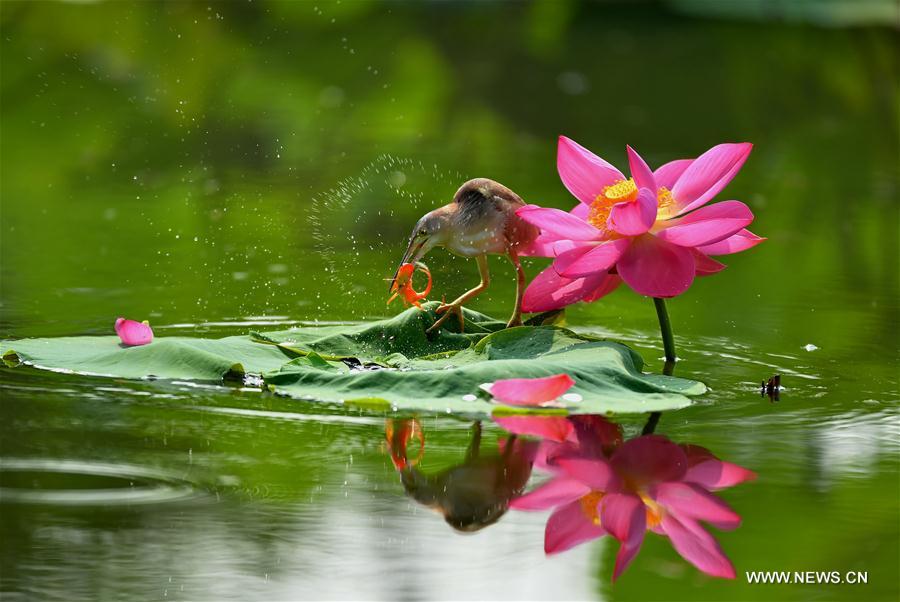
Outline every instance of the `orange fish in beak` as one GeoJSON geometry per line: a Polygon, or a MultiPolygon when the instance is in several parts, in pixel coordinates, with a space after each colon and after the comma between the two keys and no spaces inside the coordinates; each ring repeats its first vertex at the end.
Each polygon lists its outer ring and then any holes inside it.
{"type": "Polygon", "coordinates": [[[428,268],[422,263],[405,263],[400,266],[390,288],[392,294],[387,303],[390,304],[393,300],[399,296],[403,301],[405,306],[411,304],[422,310],[420,301],[425,300],[432,287],[432,277],[428,268]],[[413,287],[413,276],[417,268],[426,274],[427,282],[425,289],[420,292],[415,291],[413,287]]]}

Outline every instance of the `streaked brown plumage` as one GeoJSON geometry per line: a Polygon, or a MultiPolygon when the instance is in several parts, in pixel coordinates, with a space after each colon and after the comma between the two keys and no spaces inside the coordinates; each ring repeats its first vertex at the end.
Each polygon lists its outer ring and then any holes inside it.
{"type": "Polygon", "coordinates": [[[526,204],[517,194],[502,184],[486,178],[477,178],[464,183],[455,194],[451,203],[429,212],[418,221],[410,237],[408,246],[400,264],[418,262],[435,246],[443,247],[455,254],[476,259],[481,277],[479,285],[465,293],[452,302],[442,304],[436,311],[443,314],[428,331],[437,330],[451,314],[457,315],[461,329],[463,327],[462,305],[490,286],[487,254],[502,254],[507,256],[517,270],[517,293],[514,311],[508,326],[521,325],[521,305],[525,282],[525,276],[519,261],[519,252],[529,246],[538,236],[539,230],[517,216],[514,211],[526,204]]]}

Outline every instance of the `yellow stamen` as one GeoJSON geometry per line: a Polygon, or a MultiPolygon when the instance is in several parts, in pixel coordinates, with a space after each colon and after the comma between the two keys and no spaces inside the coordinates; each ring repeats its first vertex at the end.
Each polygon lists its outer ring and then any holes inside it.
{"type": "Polygon", "coordinates": [[[676,208],[674,196],[670,190],[665,187],[660,187],[657,194],[658,204],[658,216],[661,218],[666,217],[675,212],[676,208]]]}
{"type": "Polygon", "coordinates": [[[598,196],[591,206],[588,214],[587,221],[596,228],[604,233],[607,229],[607,222],[611,208],[611,205],[601,203],[602,196],[598,196]]]}
{"type": "Polygon", "coordinates": [[[599,511],[599,504],[605,493],[598,491],[592,491],[579,499],[582,511],[595,526],[600,526],[601,522],[599,511]]]}
{"type": "Polygon", "coordinates": [[[638,494],[645,505],[646,509],[646,518],[647,528],[652,528],[657,526],[661,523],[664,512],[662,507],[645,493],[640,491],[638,494]]]}
{"type": "Polygon", "coordinates": [[[632,201],[636,199],[638,190],[633,179],[629,178],[628,180],[620,180],[605,188],[602,194],[605,198],[616,203],[626,201],[632,201]]]}
{"type": "Polygon", "coordinates": [[[637,197],[638,190],[632,178],[627,180],[620,180],[604,188],[602,192],[597,196],[591,205],[587,219],[589,223],[603,232],[607,232],[607,220],[612,207],[616,204],[621,202],[634,201],[637,197]]]}

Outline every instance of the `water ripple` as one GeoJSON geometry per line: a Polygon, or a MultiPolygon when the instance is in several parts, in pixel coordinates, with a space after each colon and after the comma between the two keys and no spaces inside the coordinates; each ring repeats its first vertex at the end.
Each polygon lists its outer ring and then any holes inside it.
{"type": "Polygon", "coordinates": [[[0,489],[0,504],[30,504],[78,506],[155,504],[183,500],[201,495],[191,483],[164,471],[136,465],[73,460],[29,458],[2,458],[0,462],[0,474],[3,485],[0,489]]]}

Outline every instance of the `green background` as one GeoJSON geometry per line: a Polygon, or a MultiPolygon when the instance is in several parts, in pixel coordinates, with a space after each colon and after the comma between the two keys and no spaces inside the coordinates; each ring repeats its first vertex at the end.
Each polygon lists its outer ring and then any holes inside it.
{"type": "MultiPolygon", "coordinates": [[[[544,516],[509,512],[498,524],[464,537],[406,497],[384,449],[381,415],[272,397],[234,388],[100,381],[17,369],[0,371],[0,449],[2,456],[126,463],[156,468],[193,483],[202,495],[177,503],[94,509],[4,505],[0,522],[0,591],[40,598],[513,598],[643,600],[898,599],[898,256],[898,14],[894,2],[687,1],[624,3],[534,2],[530,3],[344,2],[3,2],[0,7],[0,338],[111,333],[117,315],[149,320],[158,334],[218,336],[284,328],[299,321],[353,320],[386,316],[386,287],[416,217],[447,200],[467,177],[494,177],[534,203],[568,209],[574,202],[555,174],[556,136],[568,135],[622,168],[629,143],[653,165],[698,154],[722,141],[751,141],[755,151],[720,198],[741,199],[758,215],[751,229],[770,240],[750,251],[723,259],[730,268],[701,281],[669,305],[682,361],[675,374],[704,381],[712,387],[699,406],[662,416],[658,432],[756,470],[760,479],[722,494],[745,518],[743,527],[719,538],[739,571],[735,582],[708,579],[679,559],[667,542],[653,537],[622,579],[610,586],[613,544],[596,542],[547,560],[541,548],[544,516]],[[748,585],[744,570],[868,570],[868,586],[748,585]],[[758,383],[778,371],[786,388],[778,403],[758,397],[758,383]]],[[[658,372],[662,353],[651,302],[624,288],[598,303],[569,309],[568,325],[625,341],[658,372]]],[[[425,465],[436,470],[463,457],[467,424],[428,416],[425,465]]],[[[476,266],[436,250],[429,258],[437,295],[452,298],[478,280],[476,266]]],[[[513,270],[495,258],[493,284],[472,307],[502,318],[512,309],[513,270]]],[[[624,423],[629,436],[642,426],[635,420],[624,423]]],[[[485,424],[489,445],[501,433],[485,424]]],[[[528,261],[531,276],[547,262],[528,261]]]]}

